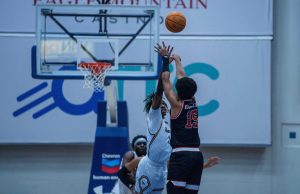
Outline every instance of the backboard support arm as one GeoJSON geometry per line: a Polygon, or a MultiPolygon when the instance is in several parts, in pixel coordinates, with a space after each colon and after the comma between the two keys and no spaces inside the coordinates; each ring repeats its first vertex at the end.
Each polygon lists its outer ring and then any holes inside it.
{"type": "MultiPolygon", "coordinates": [[[[47,15],[68,35],[71,39],[77,43],[78,42],[74,35],[69,32],[57,19],[53,16],[52,11],[49,12],[47,11],[48,14],[45,15],[45,19],[47,15]]],[[[99,61],[85,46],[81,44],[81,48],[95,61],[99,61]]]]}

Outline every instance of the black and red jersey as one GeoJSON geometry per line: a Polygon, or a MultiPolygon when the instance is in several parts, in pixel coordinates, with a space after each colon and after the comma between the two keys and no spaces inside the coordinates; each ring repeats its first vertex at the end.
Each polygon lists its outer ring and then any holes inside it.
{"type": "Polygon", "coordinates": [[[172,147],[172,148],[183,147],[199,147],[200,145],[200,140],[198,132],[198,107],[195,101],[196,100],[191,99],[189,100],[184,100],[182,104],[181,110],[178,114],[178,115],[171,117],[171,139],[170,143],[172,147]]]}

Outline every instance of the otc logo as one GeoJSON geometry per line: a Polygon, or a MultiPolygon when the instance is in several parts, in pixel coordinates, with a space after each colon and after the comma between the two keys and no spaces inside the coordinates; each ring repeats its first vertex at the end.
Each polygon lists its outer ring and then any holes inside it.
{"type": "MultiPolygon", "coordinates": [[[[57,108],[66,113],[73,115],[83,115],[93,111],[97,114],[97,101],[104,99],[104,92],[94,92],[89,100],[81,104],[74,104],[68,101],[63,94],[63,89],[62,91],[64,80],[62,79],[57,79],[52,81],[51,91],[38,97],[32,101],[28,103],[22,107],[13,112],[13,116],[16,117],[41,104],[47,100],[52,99],[53,103],[42,108],[33,114],[32,117],[36,119],[44,115],[54,109],[57,108]]],[[[188,77],[195,74],[202,74],[208,77],[213,81],[218,79],[219,75],[218,70],[211,65],[204,63],[192,63],[184,67],[184,68],[188,77]]],[[[211,114],[217,110],[220,106],[219,102],[215,99],[211,99],[207,104],[199,105],[199,116],[205,116],[211,114]]],[[[21,102],[30,97],[48,88],[48,82],[42,82],[42,83],[18,96],[16,101],[21,102]]],[[[150,92],[156,88],[156,81],[146,81],[146,89],[145,96],[150,92]]],[[[124,81],[118,81],[119,100],[123,100],[124,88],[124,81]]],[[[171,67],[171,72],[173,71],[171,67]]]]}

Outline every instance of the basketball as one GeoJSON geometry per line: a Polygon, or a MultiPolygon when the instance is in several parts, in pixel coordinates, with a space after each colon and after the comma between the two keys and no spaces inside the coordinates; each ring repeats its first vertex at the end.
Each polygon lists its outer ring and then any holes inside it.
{"type": "Polygon", "coordinates": [[[186,24],[186,19],[184,15],[182,13],[178,12],[170,12],[167,16],[165,20],[165,25],[167,29],[171,32],[176,33],[180,32],[185,28],[186,24]]]}

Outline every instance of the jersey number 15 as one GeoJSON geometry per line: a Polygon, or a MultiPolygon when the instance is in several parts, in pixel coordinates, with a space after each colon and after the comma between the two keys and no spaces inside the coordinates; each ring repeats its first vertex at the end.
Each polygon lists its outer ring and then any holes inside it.
{"type": "Polygon", "coordinates": [[[185,127],[185,128],[189,129],[193,128],[197,128],[198,126],[198,110],[196,109],[194,109],[187,112],[187,121],[185,127]]]}

